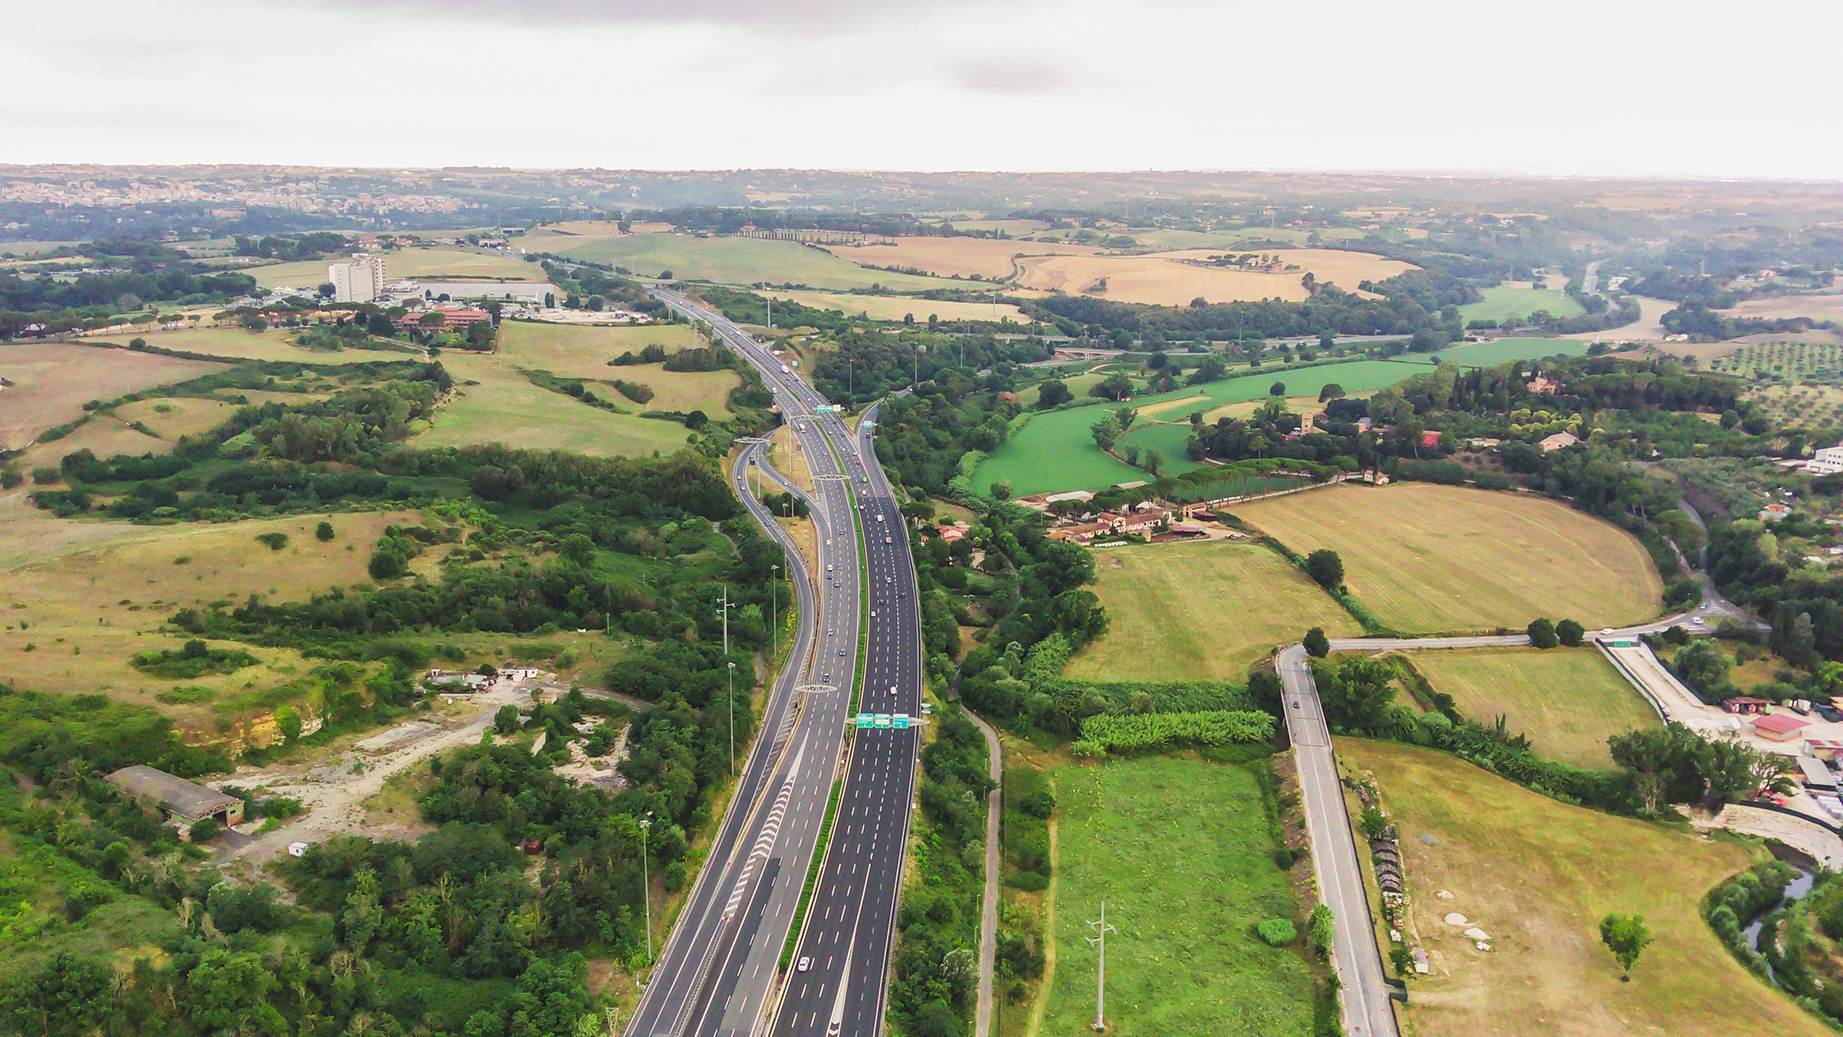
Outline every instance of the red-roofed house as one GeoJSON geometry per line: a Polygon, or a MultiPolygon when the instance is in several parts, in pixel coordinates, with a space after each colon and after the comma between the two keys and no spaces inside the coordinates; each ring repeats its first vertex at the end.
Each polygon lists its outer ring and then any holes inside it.
{"type": "Polygon", "coordinates": [[[1420,446],[1424,448],[1434,448],[1440,446],[1441,433],[1437,431],[1425,431],[1421,437],[1420,446]]]}
{"type": "Polygon", "coordinates": [[[1810,722],[1785,714],[1766,714],[1758,717],[1751,722],[1755,735],[1772,741],[1785,742],[1802,737],[1801,732],[1810,722]]]}
{"type": "Polygon", "coordinates": [[[1722,701],[1722,708],[1731,714],[1765,714],[1771,705],[1769,700],[1746,696],[1738,696],[1722,701]]]}

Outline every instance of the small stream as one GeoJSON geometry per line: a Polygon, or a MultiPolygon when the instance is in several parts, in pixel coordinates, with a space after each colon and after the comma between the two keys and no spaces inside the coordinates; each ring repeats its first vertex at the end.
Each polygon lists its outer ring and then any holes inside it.
{"type": "MultiPolygon", "coordinates": [[[[1785,913],[1793,902],[1802,899],[1810,893],[1815,883],[1815,872],[1793,865],[1796,876],[1785,890],[1781,904],[1743,928],[1742,934],[1749,947],[1758,952],[1760,935],[1765,921],[1785,913]]],[[[1773,979],[1771,966],[1767,965],[1768,978],[1773,979]]]]}

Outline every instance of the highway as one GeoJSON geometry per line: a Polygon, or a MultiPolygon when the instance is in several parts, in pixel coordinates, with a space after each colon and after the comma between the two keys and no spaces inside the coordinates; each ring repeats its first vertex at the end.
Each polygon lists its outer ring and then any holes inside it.
{"type": "Polygon", "coordinates": [[[854,433],[820,395],[741,328],[667,288],[652,293],[681,315],[704,322],[762,374],[799,442],[817,489],[808,499],[817,529],[821,561],[809,574],[794,547],[745,484],[751,469],[786,489],[800,492],[766,462],[761,443],[747,444],[731,476],[753,516],[785,548],[801,594],[798,642],[777,682],[735,797],[627,1029],[630,1037],[752,1034],[767,1015],[779,1033],[880,1034],[901,875],[913,799],[918,731],[912,727],[856,728],[849,716],[854,687],[863,713],[920,717],[921,624],[906,529],[874,453],[874,406],[854,433]],[[810,963],[780,979],[779,955],[790,931],[831,790],[841,776],[845,782],[831,841],[796,955],[810,963]],[[855,684],[861,623],[865,681],[855,684]]]}
{"type": "Polygon", "coordinates": [[[747,444],[731,475],[742,500],[768,535],[785,548],[800,618],[787,663],[777,679],[730,806],[669,938],[665,941],[627,1031],[631,1035],[748,1033],[776,993],[780,953],[793,919],[832,785],[837,778],[859,634],[858,544],[853,532],[855,506],[844,489],[846,476],[809,412],[790,388],[778,384],[778,366],[763,378],[778,391],[819,490],[806,498],[817,530],[818,571],[809,571],[796,546],[746,485],[749,470],[767,471],[762,443],[747,444]]]}

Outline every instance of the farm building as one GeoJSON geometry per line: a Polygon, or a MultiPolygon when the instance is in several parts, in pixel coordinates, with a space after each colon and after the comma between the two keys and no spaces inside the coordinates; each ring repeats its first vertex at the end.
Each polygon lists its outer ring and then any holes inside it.
{"type": "Polygon", "coordinates": [[[1771,705],[1769,700],[1746,696],[1736,696],[1722,702],[1722,706],[1725,711],[1732,714],[1765,714],[1771,705]]]}
{"type": "Polygon", "coordinates": [[[108,775],[107,780],[134,798],[159,806],[175,818],[194,823],[214,816],[228,826],[243,821],[244,803],[240,799],[199,785],[149,766],[137,765],[121,769],[108,775]]]}
{"type": "Polygon", "coordinates": [[[1821,761],[1809,756],[1801,756],[1796,759],[1801,772],[1801,778],[1805,786],[1813,790],[1835,791],[1837,787],[1836,777],[1827,765],[1821,761]]]}
{"type": "Polygon", "coordinates": [[[1756,717],[1751,723],[1755,734],[1764,739],[1781,742],[1791,741],[1801,737],[1801,732],[1804,727],[1809,726],[1809,722],[1786,714],[1769,714],[1756,717]]]}

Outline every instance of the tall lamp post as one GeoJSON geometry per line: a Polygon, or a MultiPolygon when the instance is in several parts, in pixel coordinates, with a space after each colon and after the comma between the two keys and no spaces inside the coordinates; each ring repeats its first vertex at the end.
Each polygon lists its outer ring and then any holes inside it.
{"type": "Polygon", "coordinates": [[[652,822],[652,812],[648,811],[646,817],[639,822],[642,831],[643,851],[643,900],[645,915],[647,958],[649,965],[653,960],[650,919],[650,875],[647,845],[647,832],[652,822]]]}
{"type": "Polygon", "coordinates": [[[734,774],[734,700],[733,683],[735,663],[731,660],[728,664],[729,733],[729,769],[732,779],[734,774]]]}
{"type": "Polygon", "coordinates": [[[771,565],[771,629],[773,633],[771,637],[771,655],[778,646],[778,573],[781,567],[777,565],[771,565]]]}

